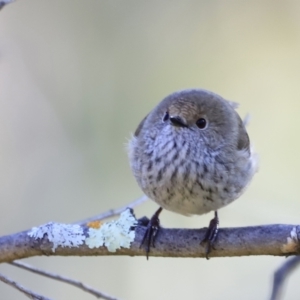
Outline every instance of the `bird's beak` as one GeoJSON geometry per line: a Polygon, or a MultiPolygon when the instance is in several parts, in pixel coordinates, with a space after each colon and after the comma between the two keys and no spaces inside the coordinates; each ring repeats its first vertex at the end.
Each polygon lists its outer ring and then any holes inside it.
{"type": "Polygon", "coordinates": [[[187,126],[184,121],[180,116],[170,116],[170,121],[172,125],[179,127],[187,127],[187,126]]]}

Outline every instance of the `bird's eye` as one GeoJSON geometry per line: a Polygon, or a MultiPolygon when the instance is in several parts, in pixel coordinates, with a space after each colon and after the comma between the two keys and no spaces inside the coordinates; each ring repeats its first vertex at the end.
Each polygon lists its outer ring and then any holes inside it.
{"type": "Polygon", "coordinates": [[[169,118],[169,114],[170,113],[166,112],[165,113],[162,120],[163,120],[163,122],[167,121],[169,118]]]}
{"type": "Polygon", "coordinates": [[[203,118],[199,118],[196,122],[197,127],[201,129],[204,129],[206,127],[207,123],[207,121],[203,118]]]}

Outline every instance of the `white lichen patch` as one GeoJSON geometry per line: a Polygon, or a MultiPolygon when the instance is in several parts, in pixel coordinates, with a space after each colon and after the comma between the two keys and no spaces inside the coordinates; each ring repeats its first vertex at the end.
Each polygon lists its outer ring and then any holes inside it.
{"type": "Polygon", "coordinates": [[[77,247],[83,244],[85,238],[83,230],[79,225],[62,224],[58,223],[50,222],[49,223],[42,225],[38,227],[33,227],[28,233],[29,236],[35,239],[42,239],[46,234],[49,241],[53,243],[52,251],[55,252],[55,250],[58,246],[65,247],[77,247]]]}
{"type": "Polygon", "coordinates": [[[299,246],[299,242],[297,234],[297,228],[295,227],[294,226],[290,233],[290,235],[291,236],[287,237],[287,243],[283,245],[282,245],[281,249],[283,253],[292,253],[297,251],[299,246]]]}
{"type": "Polygon", "coordinates": [[[99,229],[90,228],[88,232],[89,237],[87,238],[85,242],[89,248],[97,248],[103,246],[107,247],[108,251],[112,252],[116,252],[117,249],[124,248],[130,248],[130,243],[134,240],[135,236],[135,231],[131,228],[136,225],[137,221],[129,209],[127,209],[120,215],[119,219],[104,223],[99,229]]]}

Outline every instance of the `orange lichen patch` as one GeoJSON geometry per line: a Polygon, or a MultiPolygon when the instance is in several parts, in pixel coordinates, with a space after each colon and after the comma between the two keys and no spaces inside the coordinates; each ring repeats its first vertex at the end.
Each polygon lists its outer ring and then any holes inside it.
{"type": "Polygon", "coordinates": [[[287,243],[282,245],[281,249],[283,253],[291,253],[298,252],[299,250],[299,242],[297,234],[297,230],[295,226],[290,233],[290,235],[291,236],[287,237],[287,243]]]}
{"type": "Polygon", "coordinates": [[[87,223],[87,227],[95,229],[99,229],[102,225],[104,223],[98,220],[96,221],[94,221],[87,223]]]}

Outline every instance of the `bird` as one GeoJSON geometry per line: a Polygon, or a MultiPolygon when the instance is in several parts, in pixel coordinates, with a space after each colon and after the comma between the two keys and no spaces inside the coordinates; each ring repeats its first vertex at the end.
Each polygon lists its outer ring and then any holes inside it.
{"type": "Polygon", "coordinates": [[[258,157],[251,144],[244,123],[236,111],[237,103],[225,99],[219,95],[204,89],[185,89],[173,93],[164,98],[139,124],[128,145],[128,152],[130,167],[139,186],[148,197],[160,206],[148,223],[141,245],[146,244],[146,250],[147,260],[152,245],[153,246],[160,227],[159,214],[164,209],[183,215],[202,215],[214,211],[214,217],[210,222],[203,242],[207,242],[206,255],[207,260],[218,234],[219,220],[217,211],[241,196],[251,181],[258,168],[258,157]]]}

